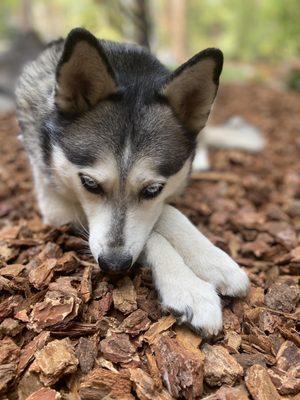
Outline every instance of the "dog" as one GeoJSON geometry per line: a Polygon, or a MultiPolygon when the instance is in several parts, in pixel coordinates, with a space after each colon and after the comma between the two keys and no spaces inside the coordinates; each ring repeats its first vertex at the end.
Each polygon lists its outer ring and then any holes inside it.
{"type": "Polygon", "coordinates": [[[36,60],[25,67],[17,86],[17,115],[23,135],[23,140],[32,168],[38,203],[44,222],[56,226],[67,223],[80,224],[88,227],[91,253],[103,271],[110,274],[127,273],[136,261],[144,262],[152,268],[155,283],[164,308],[171,311],[194,329],[210,335],[218,333],[222,327],[222,314],[219,293],[232,296],[245,296],[249,283],[246,273],[225,253],[216,247],[206,238],[177,210],[168,204],[187,184],[196,150],[198,134],[204,128],[217,93],[224,57],[220,50],[212,48],[200,52],[173,72],[164,67],[150,52],[138,46],[99,40],[85,29],[77,28],[71,31],[67,38],[51,43],[36,60]]]}

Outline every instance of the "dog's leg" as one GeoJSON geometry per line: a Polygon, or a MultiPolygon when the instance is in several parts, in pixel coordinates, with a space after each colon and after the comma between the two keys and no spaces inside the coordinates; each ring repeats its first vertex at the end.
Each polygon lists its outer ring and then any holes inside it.
{"type": "Polygon", "coordinates": [[[231,296],[244,296],[247,292],[249,285],[249,281],[245,272],[239,267],[237,263],[233,260],[223,251],[211,243],[183,214],[173,207],[166,205],[157,223],[153,229],[166,238],[181,256],[188,267],[190,267],[195,274],[202,279],[214,285],[221,294],[231,296]]]}
{"type": "Polygon", "coordinates": [[[188,323],[194,329],[201,332],[205,335],[210,335],[217,334],[222,328],[222,314],[220,300],[214,288],[211,284],[200,279],[186,266],[182,258],[165,238],[153,231],[147,242],[140,261],[151,267],[153,273],[155,284],[161,298],[162,306],[166,309],[174,313],[174,315],[180,317],[181,322],[188,323]]]}

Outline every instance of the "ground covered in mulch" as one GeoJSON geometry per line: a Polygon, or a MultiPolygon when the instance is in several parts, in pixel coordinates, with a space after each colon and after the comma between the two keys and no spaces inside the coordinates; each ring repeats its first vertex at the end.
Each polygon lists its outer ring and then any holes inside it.
{"type": "Polygon", "coordinates": [[[213,171],[195,174],[188,189],[177,205],[211,240],[230,254],[246,269],[253,285],[246,300],[223,299],[224,330],[218,337],[206,342],[188,329],[177,325],[172,315],[162,316],[149,270],[139,268],[130,276],[114,282],[104,276],[89,257],[85,240],[67,227],[55,229],[43,225],[37,213],[26,156],[16,138],[18,130],[14,116],[2,117],[0,128],[0,399],[40,400],[69,399],[140,399],[145,400],[162,399],[259,400],[299,399],[300,381],[300,341],[297,330],[299,291],[298,286],[300,259],[300,96],[251,86],[226,86],[221,90],[215,112],[215,121],[220,122],[237,113],[262,129],[268,141],[267,149],[257,156],[231,150],[216,150],[211,153],[213,171]]]}

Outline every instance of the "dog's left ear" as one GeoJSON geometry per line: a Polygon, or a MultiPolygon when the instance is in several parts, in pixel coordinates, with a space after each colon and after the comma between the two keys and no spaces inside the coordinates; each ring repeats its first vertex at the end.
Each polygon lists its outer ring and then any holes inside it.
{"type": "Polygon", "coordinates": [[[64,113],[81,113],[88,110],[102,100],[103,100],[117,91],[117,87],[114,73],[110,65],[99,41],[87,30],[80,28],[75,28],[70,32],[65,41],[63,52],[56,71],[56,86],[55,103],[59,110],[64,113]]]}
{"type": "Polygon", "coordinates": [[[218,49],[211,48],[203,51],[197,54],[192,58],[177,69],[170,77],[163,89],[162,93],[167,99],[178,117],[188,129],[197,134],[205,125],[218,89],[219,83],[219,79],[223,65],[223,53],[218,49]]]}

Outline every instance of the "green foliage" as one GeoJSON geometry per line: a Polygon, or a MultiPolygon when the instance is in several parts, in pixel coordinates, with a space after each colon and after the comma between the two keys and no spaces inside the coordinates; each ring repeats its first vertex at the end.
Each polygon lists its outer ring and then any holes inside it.
{"type": "MultiPolygon", "coordinates": [[[[263,60],[275,61],[300,56],[300,0],[181,0],[186,1],[187,9],[187,53],[191,55],[203,48],[211,46],[217,46],[223,49],[228,59],[248,61],[263,60]]],[[[132,21],[126,18],[126,12],[133,0],[31,0],[33,12],[34,26],[46,40],[65,34],[74,26],[84,26],[93,31],[96,35],[114,40],[121,40],[129,37],[132,30],[132,21]]],[[[154,27],[155,47],[159,49],[167,49],[170,45],[170,33],[165,28],[167,16],[165,10],[173,4],[170,0],[149,0],[154,18],[154,27]]],[[[5,38],[13,35],[22,0],[0,0],[0,38],[5,38]]]]}
{"type": "Polygon", "coordinates": [[[242,60],[275,60],[288,58],[300,54],[300,0],[188,0],[188,31],[190,50],[193,52],[204,46],[217,45],[223,49],[229,58],[242,60]]]}
{"type": "Polygon", "coordinates": [[[287,79],[287,87],[291,89],[300,92],[300,68],[293,68],[289,73],[287,79]]]}

